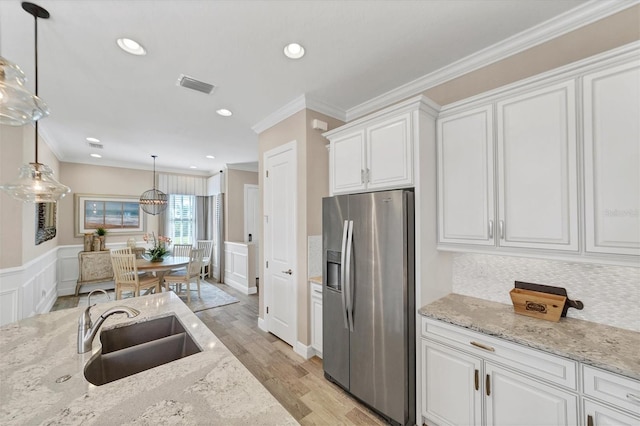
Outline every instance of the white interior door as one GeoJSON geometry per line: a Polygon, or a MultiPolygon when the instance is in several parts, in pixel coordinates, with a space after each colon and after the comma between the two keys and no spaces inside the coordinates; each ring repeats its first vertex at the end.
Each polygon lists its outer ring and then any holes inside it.
{"type": "Polygon", "coordinates": [[[265,321],[267,330],[293,346],[296,340],[297,330],[296,323],[297,307],[296,303],[297,299],[295,282],[296,274],[295,268],[297,251],[295,233],[297,221],[295,212],[296,204],[296,142],[294,141],[268,151],[264,155],[265,172],[264,185],[264,247],[265,264],[264,268],[265,321]]]}

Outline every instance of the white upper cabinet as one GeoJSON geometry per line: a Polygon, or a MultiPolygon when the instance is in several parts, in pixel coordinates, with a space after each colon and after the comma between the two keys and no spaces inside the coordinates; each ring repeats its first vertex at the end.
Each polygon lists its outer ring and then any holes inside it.
{"type": "Polygon", "coordinates": [[[445,243],[454,243],[494,245],[494,174],[493,122],[492,105],[440,118],[437,128],[438,176],[438,213],[439,241],[445,243]]]}
{"type": "Polygon", "coordinates": [[[331,195],[400,188],[413,187],[415,183],[414,162],[414,146],[417,142],[417,136],[421,114],[425,110],[429,111],[430,120],[434,120],[435,112],[425,97],[417,97],[353,122],[324,134],[330,141],[330,185],[331,195]]]}
{"type": "Polygon", "coordinates": [[[498,212],[497,234],[501,246],[578,251],[577,173],[575,93],[575,81],[567,82],[506,99],[497,103],[498,212]]]}
{"type": "Polygon", "coordinates": [[[584,124],[585,223],[586,251],[590,252],[635,255],[640,255],[640,64],[636,61],[586,75],[583,80],[584,124]]]}
{"type": "Polygon", "coordinates": [[[331,141],[330,152],[330,162],[332,165],[330,169],[330,175],[331,187],[334,193],[355,192],[363,191],[366,187],[365,178],[365,152],[365,134],[364,130],[360,130],[353,133],[343,135],[331,141]]]}
{"type": "Polygon", "coordinates": [[[474,109],[443,116],[438,121],[438,208],[439,244],[444,245],[458,244],[578,251],[578,223],[575,82],[571,81],[504,98],[495,103],[497,114],[494,133],[493,103],[474,109]]]}
{"type": "Polygon", "coordinates": [[[411,121],[409,113],[372,125],[367,128],[367,168],[365,174],[367,178],[367,189],[374,190],[392,187],[413,185],[413,145],[410,125],[411,121]]]}

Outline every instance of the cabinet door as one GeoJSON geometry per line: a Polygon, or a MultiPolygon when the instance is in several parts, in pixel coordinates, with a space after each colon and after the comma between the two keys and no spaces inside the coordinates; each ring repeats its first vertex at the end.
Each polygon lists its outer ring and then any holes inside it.
{"type": "Polygon", "coordinates": [[[369,190],[374,190],[394,187],[413,186],[413,148],[411,126],[411,115],[409,113],[367,127],[367,186],[369,190]]]}
{"type": "Polygon", "coordinates": [[[437,141],[438,161],[438,222],[440,243],[458,243],[488,245],[494,245],[494,199],[493,124],[492,105],[454,115],[439,120],[437,141]]]}
{"type": "Polygon", "coordinates": [[[316,350],[316,354],[320,357],[322,357],[322,344],[323,330],[322,328],[323,322],[322,287],[319,285],[311,285],[311,347],[316,350]]]}
{"type": "Polygon", "coordinates": [[[499,220],[498,226],[499,244],[505,246],[578,251],[576,144],[575,89],[573,80],[502,101],[497,103],[498,120],[499,220]]]}
{"type": "Polygon", "coordinates": [[[584,422],[585,426],[637,426],[640,422],[640,417],[635,417],[622,411],[610,408],[604,405],[585,399],[584,398],[583,403],[584,410],[583,413],[584,422]]]}
{"type": "Polygon", "coordinates": [[[486,421],[487,425],[529,425],[533,426],[554,425],[578,425],[578,403],[576,395],[536,381],[529,377],[521,375],[504,368],[485,362],[485,391],[486,421]]]}
{"type": "Polygon", "coordinates": [[[422,339],[422,379],[422,415],[426,418],[428,423],[433,422],[439,425],[482,425],[482,398],[480,378],[481,374],[481,363],[480,359],[429,341],[422,339]]]}
{"type": "Polygon", "coordinates": [[[366,187],[365,178],[365,151],[364,130],[363,130],[330,141],[330,179],[332,194],[363,191],[366,187]]]}
{"type": "Polygon", "coordinates": [[[640,255],[640,66],[638,61],[588,75],[583,79],[584,107],[584,153],[586,250],[592,252],[640,255]]]}

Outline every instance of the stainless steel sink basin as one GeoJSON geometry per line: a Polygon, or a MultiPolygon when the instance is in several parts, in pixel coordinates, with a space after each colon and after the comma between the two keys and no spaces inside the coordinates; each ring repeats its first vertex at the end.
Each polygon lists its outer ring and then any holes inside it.
{"type": "Polygon", "coordinates": [[[147,321],[102,331],[100,337],[102,348],[86,365],[84,371],[85,378],[91,383],[98,386],[189,356],[202,351],[190,335],[175,316],[168,316],[147,321]]]}

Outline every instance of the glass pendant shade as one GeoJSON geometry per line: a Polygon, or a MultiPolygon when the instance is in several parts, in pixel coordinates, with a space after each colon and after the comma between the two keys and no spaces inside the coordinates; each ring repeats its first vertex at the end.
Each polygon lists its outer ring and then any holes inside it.
{"type": "Polygon", "coordinates": [[[21,126],[38,120],[48,115],[49,113],[47,105],[38,97],[27,90],[25,86],[26,77],[19,67],[4,58],[0,57],[0,124],[15,126],[21,126]]]}
{"type": "Polygon", "coordinates": [[[29,163],[20,168],[19,176],[16,180],[1,186],[0,188],[16,199],[26,202],[56,202],[70,192],[70,188],[56,181],[53,176],[53,172],[49,166],[39,163],[29,163]]]}

